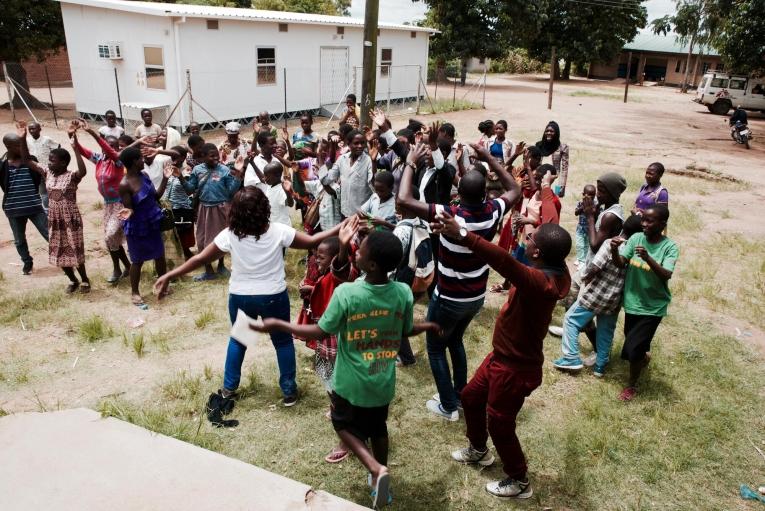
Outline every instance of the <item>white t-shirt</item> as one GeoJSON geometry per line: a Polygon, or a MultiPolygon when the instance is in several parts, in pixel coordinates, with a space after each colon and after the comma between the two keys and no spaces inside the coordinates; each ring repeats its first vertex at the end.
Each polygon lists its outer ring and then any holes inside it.
{"type": "Polygon", "coordinates": [[[124,134],[124,129],[120,126],[116,125],[112,128],[106,125],[99,128],[98,132],[101,136],[106,137],[111,136],[115,138],[118,138],[124,134]]]}
{"type": "Polygon", "coordinates": [[[294,228],[277,223],[271,223],[268,230],[257,239],[253,236],[246,236],[240,239],[227,228],[220,232],[215,238],[214,243],[220,250],[231,254],[232,268],[229,283],[229,293],[239,295],[272,295],[280,293],[286,290],[286,278],[284,264],[283,249],[289,247],[293,242],[296,232],[294,228]]]}
{"type": "Polygon", "coordinates": [[[165,163],[171,159],[168,155],[156,155],[153,160],[151,165],[145,165],[144,170],[150,178],[155,188],[155,190],[159,188],[163,178],[164,167],[165,163]]]}
{"type": "Polygon", "coordinates": [[[286,205],[287,195],[281,183],[273,186],[269,186],[265,192],[270,204],[270,222],[283,224],[288,226],[292,225],[289,212],[289,207],[286,205]]]}
{"type": "MultiPolygon", "coordinates": [[[[257,185],[262,182],[258,177],[253,167],[254,164],[262,174],[265,167],[269,162],[265,160],[261,154],[258,154],[252,161],[245,171],[243,183],[244,186],[257,186],[265,192],[264,188],[257,185]]],[[[279,161],[274,158],[270,161],[279,161]]]]}

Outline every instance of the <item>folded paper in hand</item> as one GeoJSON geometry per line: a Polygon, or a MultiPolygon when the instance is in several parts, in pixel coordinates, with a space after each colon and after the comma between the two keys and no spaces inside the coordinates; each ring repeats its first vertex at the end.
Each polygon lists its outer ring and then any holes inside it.
{"type": "Polygon", "coordinates": [[[231,337],[248,348],[254,346],[259,334],[259,333],[249,327],[253,324],[262,324],[262,320],[255,320],[247,315],[242,310],[238,310],[236,319],[231,329],[230,333],[231,337]]]}

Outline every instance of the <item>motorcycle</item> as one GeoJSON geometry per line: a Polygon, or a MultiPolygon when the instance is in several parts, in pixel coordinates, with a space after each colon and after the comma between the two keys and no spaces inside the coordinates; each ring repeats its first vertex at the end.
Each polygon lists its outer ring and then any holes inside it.
{"type": "Polygon", "coordinates": [[[736,143],[740,144],[745,145],[747,149],[750,149],[749,140],[751,140],[752,136],[751,130],[749,129],[747,124],[737,121],[733,127],[731,127],[731,136],[736,143]]]}

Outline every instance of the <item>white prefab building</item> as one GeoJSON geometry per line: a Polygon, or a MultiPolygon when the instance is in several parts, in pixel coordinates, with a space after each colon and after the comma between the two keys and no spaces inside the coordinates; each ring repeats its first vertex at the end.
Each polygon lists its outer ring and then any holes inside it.
{"type": "MultiPolygon", "coordinates": [[[[110,109],[122,115],[127,123],[138,122],[140,108],[153,108],[157,123],[170,117],[169,124],[182,129],[192,120],[202,124],[238,120],[246,122],[263,109],[273,114],[292,116],[300,112],[334,112],[347,93],[355,93],[360,99],[363,40],[363,20],[348,17],[178,4],[114,0],[58,0],[61,5],[77,109],[85,117],[98,118],[110,109]]],[[[435,30],[423,27],[380,23],[378,33],[378,60],[376,101],[386,103],[413,100],[425,93],[423,84],[426,79],[429,37],[435,30]]]]}

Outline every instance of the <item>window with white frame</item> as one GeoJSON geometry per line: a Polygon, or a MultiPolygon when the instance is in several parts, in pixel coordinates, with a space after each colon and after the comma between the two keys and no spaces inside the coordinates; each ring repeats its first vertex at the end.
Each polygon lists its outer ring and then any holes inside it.
{"type": "Polygon", "coordinates": [[[166,89],[165,78],[165,71],[163,53],[162,47],[156,46],[144,46],[145,73],[146,79],[146,88],[162,90],[166,89]]]}
{"type": "Polygon", "coordinates": [[[99,44],[98,47],[98,52],[99,58],[105,59],[109,59],[110,57],[109,45],[107,44],[99,44]]]}
{"type": "Polygon", "coordinates": [[[381,51],[381,57],[380,61],[381,67],[381,76],[385,77],[389,76],[390,72],[390,68],[392,64],[392,48],[383,48],[381,51]]]}
{"type": "Polygon", "coordinates": [[[256,50],[257,83],[257,85],[276,85],[276,70],[275,47],[258,47],[256,50]]]}

